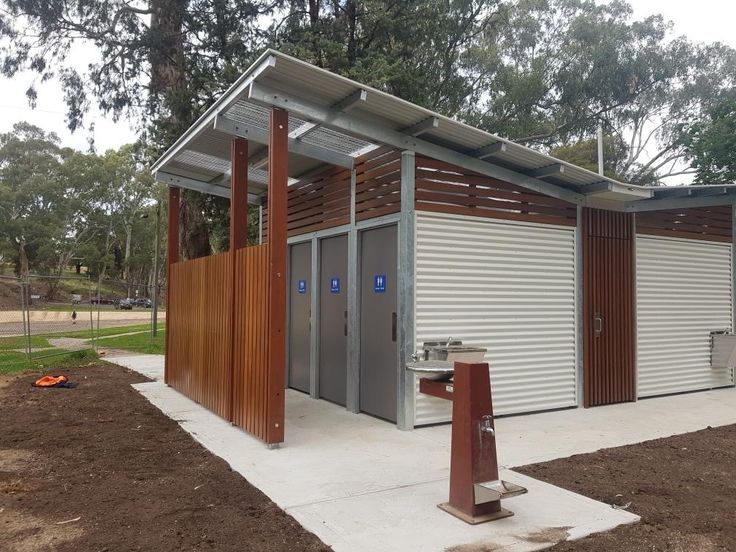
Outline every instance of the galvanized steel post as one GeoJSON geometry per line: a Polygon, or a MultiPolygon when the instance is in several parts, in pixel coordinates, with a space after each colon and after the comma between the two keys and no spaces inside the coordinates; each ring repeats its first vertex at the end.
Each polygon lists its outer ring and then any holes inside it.
{"type": "Polygon", "coordinates": [[[584,382],[584,343],[585,339],[584,326],[584,312],[583,269],[584,265],[583,244],[583,206],[577,206],[576,219],[576,226],[574,238],[575,288],[575,356],[576,364],[575,375],[576,387],[575,394],[577,406],[582,406],[584,398],[583,396],[584,382]]]}
{"type": "Polygon", "coordinates": [[[311,239],[311,270],[310,323],[310,352],[309,375],[309,389],[310,397],[315,398],[319,398],[319,370],[320,314],[319,310],[320,304],[320,284],[319,280],[320,276],[320,250],[319,252],[320,241],[315,235],[311,239]]]}
{"type": "Polygon", "coordinates": [[[398,300],[399,331],[397,369],[397,425],[399,429],[412,429],[414,408],[414,375],[405,369],[405,364],[415,350],[415,329],[414,325],[415,291],[415,230],[416,226],[415,209],[415,155],[413,151],[403,151],[401,157],[401,209],[399,221],[398,300]]]}
{"type": "Polygon", "coordinates": [[[359,381],[360,359],[360,317],[359,308],[360,304],[358,296],[359,288],[360,261],[358,251],[358,237],[356,225],[355,205],[356,201],[356,172],[354,168],[351,173],[350,206],[350,226],[348,234],[348,269],[347,274],[348,300],[347,304],[348,316],[347,371],[346,383],[347,387],[346,394],[346,407],[348,411],[355,413],[359,412],[359,381]]]}

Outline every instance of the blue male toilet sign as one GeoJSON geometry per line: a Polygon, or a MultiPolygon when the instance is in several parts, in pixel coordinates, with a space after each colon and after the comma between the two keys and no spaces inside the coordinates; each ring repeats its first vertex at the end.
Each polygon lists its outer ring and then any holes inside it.
{"type": "Polygon", "coordinates": [[[340,293],[340,278],[338,277],[331,277],[330,282],[330,292],[333,293],[340,293]]]}
{"type": "Polygon", "coordinates": [[[299,294],[305,294],[307,290],[307,280],[303,279],[302,280],[298,280],[297,290],[299,294]]]}
{"type": "Polygon", "coordinates": [[[384,293],[386,290],[386,274],[374,275],[374,293],[384,293]]]}

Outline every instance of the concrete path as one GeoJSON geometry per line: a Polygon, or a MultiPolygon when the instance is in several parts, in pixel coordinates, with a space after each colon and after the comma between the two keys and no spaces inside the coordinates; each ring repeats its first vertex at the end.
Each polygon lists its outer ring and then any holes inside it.
{"type": "Polygon", "coordinates": [[[210,451],[226,460],[233,468],[337,552],[440,551],[463,545],[472,545],[462,551],[496,550],[525,551],[542,549],[566,538],[576,538],[638,520],[637,516],[505,469],[501,477],[527,487],[530,493],[506,501],[505,506],[515,512],[516,516],[488,524],[470,526],[439,510],[436,505],[447,500],[449,468],[449,430],[444,440],[441,432],[422,430],[401,433],[392,425],[364,415],[355,415],[327,402],[312,400],[298,392],[287,390],[286,442],[281,449],[269,450],[261,442],[221,419],[162,383],[163,356],[139,355],[114,357],[113,361],[157,380],[134,386],[150,401],[179,424],[210,451]]]}

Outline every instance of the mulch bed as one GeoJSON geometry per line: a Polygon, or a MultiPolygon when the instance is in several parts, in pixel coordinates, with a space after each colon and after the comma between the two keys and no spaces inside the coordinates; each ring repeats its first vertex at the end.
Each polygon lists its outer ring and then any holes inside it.
{"type": "Polygon", "coordinates": [[[79,386],[74,389],[35,389],[30,384],[38,376],[34,374],[0,380],[0,550],[6,551],[207,551],[326,551],[330,549],[224,463],[199,445],[173,421],[162,414],[129,385],[148,380],[122,367],[96,362],[91,365],[62,371],[79,386]]]}
{"type": "Polygon", "coordinates": [[[641,523],[622,527],[575,542],[564,542],[551,549],[555,552],[570,551],[660,551],[705,552],[736,549],[736,425],[732,425],[664,438],[514,469],[528,475],[612,505],[623,506],[642,517],[641,523]]]}

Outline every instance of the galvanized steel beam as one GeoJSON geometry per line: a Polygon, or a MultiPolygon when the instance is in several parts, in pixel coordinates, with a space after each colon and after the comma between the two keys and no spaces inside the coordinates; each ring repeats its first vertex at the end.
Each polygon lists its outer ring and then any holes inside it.
{"type": "MultiPolygon", "coordinates": [[[[160,171],[155,172],[155,180],[171,186],[188,189],[215,196],[226,198],[230,199],[230,188],[209,183],[160,171]]],[[[260,204],[261,200],[260,196],[248,193],[248,202],[252,204],[260,204]]]]}
{"type": "MultiPolygon", "coordinates": [[[[350,156],[324,148],[303,142],[293,138],[289,138],[288,143],[289,151],[301,155],[315,159],[329,164],[351,169],[354,164],[354,158],[350,156]]],[[[219,131],[228,134],[241,137],[257,143],[268,144],[268,131],[251,125],[233,120],[221,114],[216,117],[214,124],[214,128],[219,131]]]]}
{"type": "Polygon", "coordinates": [[[565,170],[565,166],[561,164],[554,164],[532,170],[527,173],[531,176],[538,178],[543,178],[551,176],[560,176],[564,174],[565,170]]]}
{"type": "Polygon", "coordinates": [[[406,128],[402,132],[405,134],[415,137],[435,129],[439,128],[439,119],[436,117],[430,117],[423,120],[416,124],[406,128]]]}
{"type": "Polygon", "coordinates": [[[442,161],[467,168],[484,175],[524,187],[549,196],[575,203],[582,203],[584,196],[572,191],[521,173],[492,164],[466,154],[413,137],[399,131],[387,128],[378,123],[339,112],[327,107],[316,104],[254,82],[249,88],[249,99],[265,105],[281,107],[308,119],[319,122],[329,127],[368,138],[369,140],[388,145],[404,150],[409,150],[442,161]]]}
{"type": "Polygon", "coordinates": [[[491,157],[500,153],[505,153],[507,149],[507,145],[503,142],[496,142],[480,148],[472,152],[471,155],[479,159],[485,159],[491,157]]]}
{"type": "Polygon", "coordinates": [[[722,205],[728,205],[736,203],[736,195],[728,193],[714,196],[673,198],[661,199],[648,199],[630,202],[626,204],[623,210],[627,212],[639,212],[659,210],[664,210],[722,205]]]}

